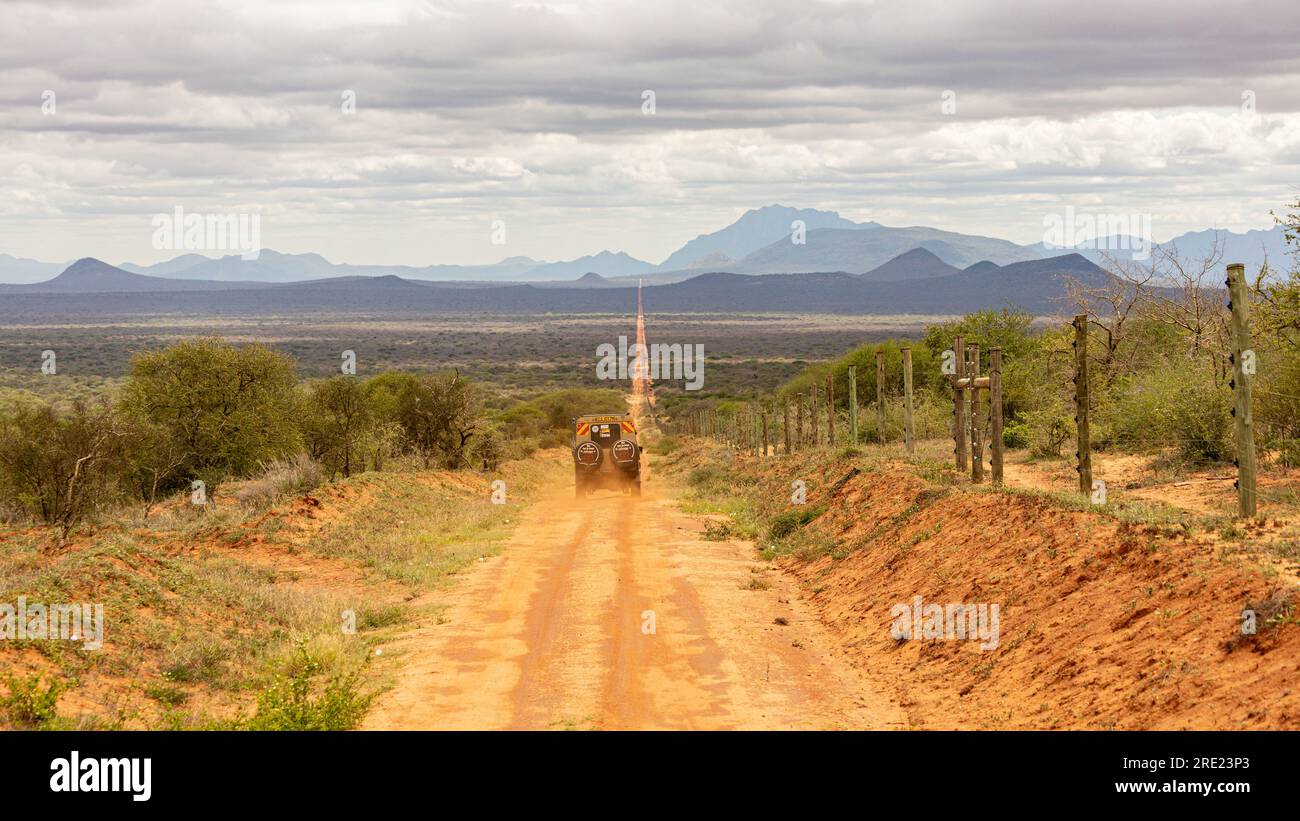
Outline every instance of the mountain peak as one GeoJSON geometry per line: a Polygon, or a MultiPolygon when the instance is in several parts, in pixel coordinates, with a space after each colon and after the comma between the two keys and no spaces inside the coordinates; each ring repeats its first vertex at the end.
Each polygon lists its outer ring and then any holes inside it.
{"type": "Polygon", "coordinates": [[[59,280],[83,280],[93,278],[103,279],[119,275],[132,276],[130,273],[93,257],[84,257],[71,264],[54,279],[59,280]]]}
{"type": "Polygon", "coordinates": [[[697,266],[703,258],[719,253],[737,260],[791,235],[794,221],[802,221],[806,231],[829,228],[857,229],[862,227],[835,212],[812,209],[800,209],[778,204],[773,204],[757,209],[746,211],[733,223],[712,233],[699,235],[672,254],[659,266],[661,270],[686,270],[697,266]]]}
{"type": "Polygon", "coordinates": [[[1001,267],[994,262],[987,260],[982,260],[962,269],[963,273],[974,273],[978,274],[997,270],[1001,267]]]}
{"type": "Polygon", "coordinates": [[[916,246],[896,256],[877,267],[859,276],[864,279],[874,281],[890,281],[917,280],[950,275],[958,273],[959,269],[946,263],[928,248],[916,246]]]}

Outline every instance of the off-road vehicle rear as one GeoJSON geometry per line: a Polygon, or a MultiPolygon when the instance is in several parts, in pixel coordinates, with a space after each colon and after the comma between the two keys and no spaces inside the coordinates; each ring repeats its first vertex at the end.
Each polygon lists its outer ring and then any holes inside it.
{"type": "Polygon", "coordinates": [[[640,467],[641,449],[634,420],[630,413],[583,415],[574,420],[575,495],[580,498],[594,490],[601,488],[620,490],[640,496],[640,467]]]}

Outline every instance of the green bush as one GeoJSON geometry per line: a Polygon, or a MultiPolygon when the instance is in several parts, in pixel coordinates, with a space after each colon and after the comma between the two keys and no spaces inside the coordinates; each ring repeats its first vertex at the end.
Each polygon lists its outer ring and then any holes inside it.
{"type": "Polygon", "coordinates": [[[0,705],[11,723],[18,727],[37,727],[45,725],[57,718],[57,702],[66,689],[66,684],[56,679],[51,681],[47,688],[41,689],[42,676],[38,673],[24,678],[19,678],[12,675],[7,676],[9,695],[0,699],[0,705]]]}
{"type": "Polygon", "coordinates": [[[498,414],[495,420],[507,435],[511,442],[530,441],[537,447],[556,447],[570,445],[572,433],[572,420],[581,415],[602,413],[621,414],[628,410],[623,392],[611,389],[571,389],[543,394],[528,401],[520,403],[498,414]]]}
{"type": "Polygon", "coordinates": [[[1290,468],[1300,466],[1300,440],[1294,439],[1283,439],[1276,441],[1275,446],[1279,455],[1279,462],[1284,466],[1290,468]]]}
{"type": "Polygon", "coordinates": [[[681,447],[681,440],[674,436],[663,436],[660,440],[650,447],[650,451],[655,455],[666,456],[678,451],[681,447]]]}
{"type": "Polygon", "coordinates": [[[1018,449],[1029,448],[1031,440],[1031,430],[1028,424],[1022,421],[1011,420],[1005,424],[1003,430],[1003,443],[1005,447],[1018,449]]]}
{"type": "Polygon", "coordinates": [[[36,519],[59,528],[63,538],[80,521],[116,498],[124,434],[118,418],[106,401],[86,402],[77,400],[68,412],[60,412],[49,404],[26,402],[18,404],[0,422],[0,502],[6,509],[19,510],[36,519]]]}
{"type": "Polygon", "coordinates": [[[722,488],[731,482],[731,476],[727,470],[715,465],[706,465],[692,469],[687,478],[688,483],[694,488],[705,490],[722,488]]]}
{"type": "Polygon", "coordinates": [[[773,539],[784,539],[825,512],[825,507],[804,508],[793,510],[780,514],[772,519],[769,524],[769,536],[773,539]]]}
{"type": "Polygon", "coordinates": [[[293,366],[290,358],[258,345],[239,347],[220,339],[186,340],[164,349],[136,355],[122,394],[121,410],[129,418],[167,432],[187,458],[173,480],[177,487],[196,477],[207,482],[210,494],[223,479],[250,475],[265,464],[299,451],[300,439],[295,417],[300,409],[293,366]]]}
{"type": "Polygon", "coordinates": [[[1102,404],[1097,415],[1099,436],[1094,439],[1100,444],[1114,443],[1130,449],[1150,451],[1173,447],[1180,457],[1195,464],[1225,460],[1231,457],[1232,395],[1226,385],[1218,385],[1200,369],[1177,366],[1172,363],[1117,382],[1114,400],[1102,404]]]}
{"type": "Polygon", "coordinates": [[[165,683],[152,683],[146,686],[144,691],[146,696],[168,706],[175,707],[180,705],[188,700],[189,695],[184,689],[173,684],[165,683]]]}
{"type": "Polygon", "coordinates": [[[359,723],[369,706],[372,697],[359,694],[357,674],[335,676],[328,680],[320,690],[319,695],[314,695],[313,679],[321,672],[322,666],[300,646],[296,670],[289,676],[280,675],[259,697],[257,711],[246,727],[251,730],[327,731],[352,729],[359,723]]]}
{"type": "Polygon", "coordinates": [[[1029,444],[1031,457],[1060,457],[1066,443],[1072,439],[1076,433],[1074,422],[1071,418],[1053,410],[1030,411],[1025,414],[1025,426],[1029,432],[1029,444]]]}
{"type": "Polygon", "coordinates": [[[485,427],[483,415],[483,396],[478,387],[456,371],[435,374],[384,373],[367,381],[366,388],[374,411],[382,422],[400,427],[403,450],[417,454],[425,467],[438,466],[451,469],[463,467],[471,456],[471,445],[485,427]]]}

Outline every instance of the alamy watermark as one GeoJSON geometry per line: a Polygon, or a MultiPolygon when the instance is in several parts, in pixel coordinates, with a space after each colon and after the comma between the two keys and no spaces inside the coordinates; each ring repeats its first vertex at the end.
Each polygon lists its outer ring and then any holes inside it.
{"type": "Polygon", "coordinates": [[[596,378],[600,380],[652,379],[656,381],[685,380],[684,390],[697,391],[703,387],[704,348],[700,343],[690,345],[653,343],[647,346],[636,343],[629,345],[627,336],[619,336],[617,347],[610,343],[603,343],[597,346],[596,378]]]}
{"type": "Polygon", "coordinates": [[[27,601],[26,597],[19,596],[16,604],[0,603],[0,640],[59,640],[82,641],[86,650],[97,650],[103,647],[104,627],[104,608],[102,603],[88,604],[64,603],[46,604],[27,601]]]}
{"type": "Polygon", "coordinates": [[[1131,258],[1139,261],[1149,259],[1152,249],[1151,214],[1077,213],[1073,206],[1067,206],[1063,214],[1051,213],[1043,217],[1043,244],[1052,248],[1070,250],[1132,251],[1131,258]]]}
{"type": "Polygon", "coordinates": [[[251,261],[259,258],[261,249],[260,234],[260,215],[244,213],[187,213],[178,205],[171,214],[155,214],[151,223],[154,229],[152,240],[153,248],[157,250],[186,251],[238,251],[242,259],[251,261]]]}
{"type": "Polygon", "coordinates": [[[891,637],[897,641],[910,640],[980,640],[980,650],[988,651],[998,648],[1000,637],[1000,606],[996,604],[976,604],[954,603],[945,605],[925,603],[920,595],[915,595],[911,604],[897,603],[891,609],[891,637]]]}
{"type": "Polygon", "coordinates": [[[51,775],[49,785],[51,792],[121,792],[131,794],[134,802],[148,801],[151,797],[151,758],[109,758],[81,757],[79,751],[73,749],[68,756],[53,759],[50,764],[51,775]]]}

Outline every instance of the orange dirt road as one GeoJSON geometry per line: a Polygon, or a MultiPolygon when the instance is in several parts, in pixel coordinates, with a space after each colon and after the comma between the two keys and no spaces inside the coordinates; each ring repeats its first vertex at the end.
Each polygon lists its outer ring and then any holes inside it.
{"type": "Polygon", "coordinates": [[[461,576],[438,623],[426,623],[384,648],[384,663],[394,665],[395,686],[381,697],[363,725],[366,729],[763,729],[894,728],[904,726],[904,712],[844,660],[830,656],[830,644],[790,578],[756,560],[749,543],[702,540],[702,524],[683,513],[643,469],[645,496],[634,498],[603,491],[576,501],[571,487],[562,487],[533,505],[500,556],[479,562],[461,576]]]}

